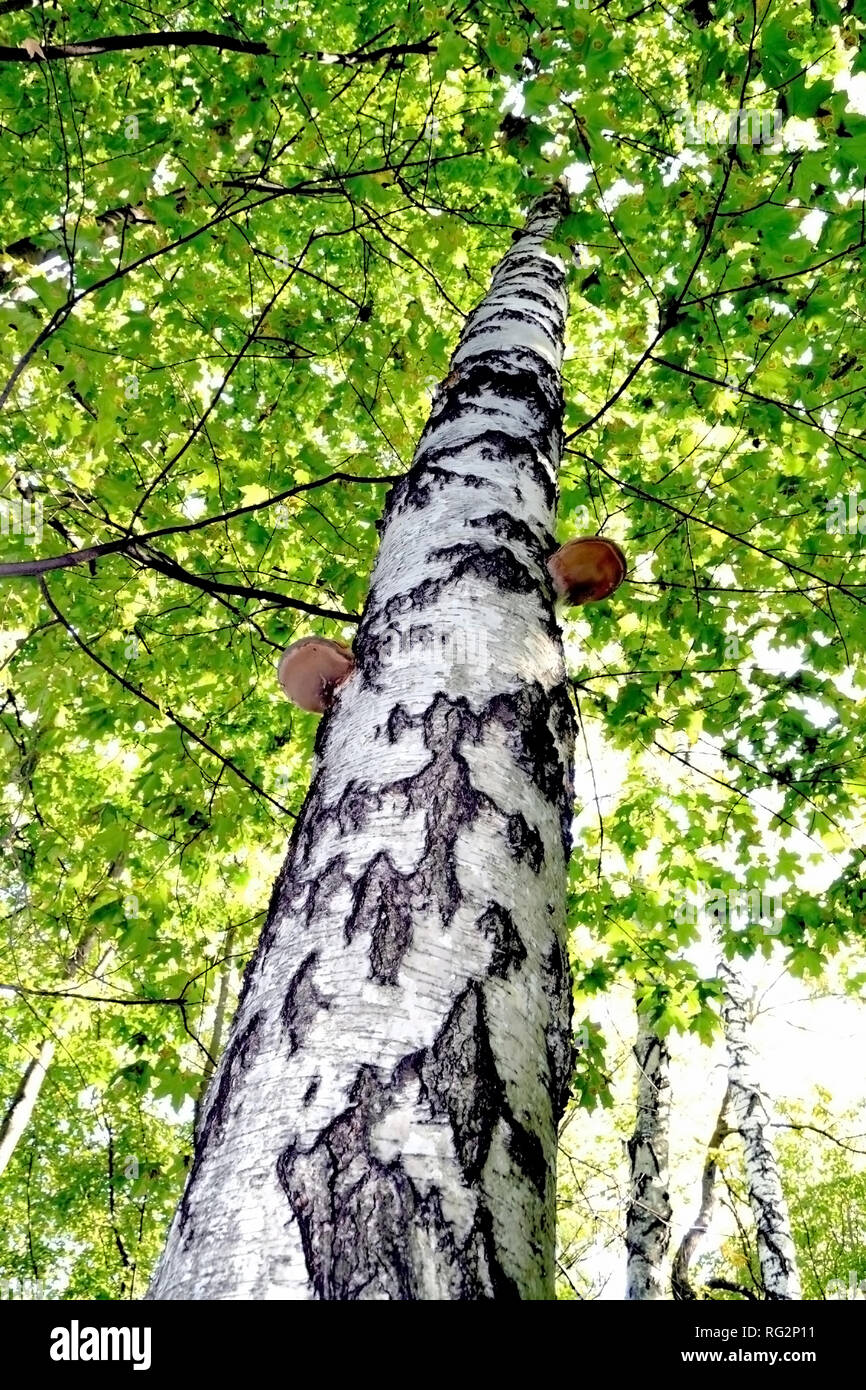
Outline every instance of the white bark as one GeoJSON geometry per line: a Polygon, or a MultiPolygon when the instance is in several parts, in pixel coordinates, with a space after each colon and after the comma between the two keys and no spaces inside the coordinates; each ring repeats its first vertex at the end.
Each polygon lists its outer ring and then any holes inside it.
{"type": "Polygon", "coordinates": [[[719,1110],[715,1126],[709,1142],[702,1174],[700,1206],[695,1219],[679,1245],[672,1265],[672,1289],[675,1300],[696,1300],[698,1295],[690,1282],[689,1276],[691,1264],[710,1225],[715,1207],[716,1180],[721,1146],[730,1131],[727,1121],[727,1112],[730,1101],[730,1085],[727,1085],[719,1110]]]}
{"type": "Polygon", "coordinates": [[[547,571],[561,438],[561,356],[567,300],[562,265],[543,246],[566,207],[558,188],[538,203],[495,275],[489,296],[468,320],[409,472],[390,493],[368,602],[355,647],[357,667],[319,727],[316,769],[197,1135],[195,1162],[150,1294],[152,1298],[464,1299],[552,1297],[556,1122],[569,1088],[571,988],[565,946],[565,875],[572,807],[572,714],[547,571]]]}
{"type": "MultiPolygon", "coordinates": [[[[68,1016],[62,1024],[55,1024],[52,1036],[41,1041],[38,1052],[26,1063],[14,1096],[7,1109],[0,1127],[0,1176],[4,1172],[31,1120],[59,1041],[69,1032],[72,1021],[68,1016]]],[[[66,976],[69,981],[73,980],[85,964],[97,937],[93,930],[83,936],[67,964],[66,976]]],[[[104,965],[107,955],[100,964],[104,965]]]]}
{"type": "Polygon", "coordinates": [[[225,956],[219,976],[217,998],[208,1050],[209,1055],[204,1068],[201,1087],[195,1102],[195,1126],[197,1130],[201,1115],[202,1107],[206,1099],[208,1086],[215,1069],[216,1060],[220,1055],[227,1018],[231,982],[234,971],[232,957],[235,934],[235,927],[231,926],[227,930],[223,947],[225,956]]]}
{"type": "Polygon", "coordinates": [[[669,1247],[672,1211],[668,1187],[670,1100],[669,1055],[665,1041],[655,1033],[645,1014],[639,1014],[638,1036],[634,1049],[638,1070],[637,1098],[635,1128],[628,1145],[630,1164],[630,1199],[626,1217],[627,1300],[655,1300],[664,1298],[663,1268],[669,1247]]]}
{"type": "Polygon", "coordinates": [[[28,1126],[55,1051],[55,1042],[51,1039],[44,1039],[36,1055],[26,1064],[14,1097],[5,1114],[0,1130],[0,1175],[4,1172],[22,1135],[28,1126]]]}
{"type": "Polygon", "coordinates": [[[729,1060],[730,1100],[733,1124],[741,1136],[750,1204],[755,1222],[758,1257],[766,1297],[771,1300],[799,1300],[801,1294],[790,1222],[775,1154],[768,1132],[769,1119],[764,1099],[755,1075],[753,1050],[749,1038],[749,993],[743,979],[728,961],[722,958],[717,969],[725,990],[723,1013],[729,1060]]]}

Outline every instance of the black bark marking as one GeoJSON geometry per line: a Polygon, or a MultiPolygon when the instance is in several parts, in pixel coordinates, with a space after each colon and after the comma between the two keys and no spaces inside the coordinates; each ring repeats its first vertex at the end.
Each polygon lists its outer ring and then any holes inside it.
{"type": "MultiPolygon", "coordinates": [[[[540,532],[518,517],[504,510],[498,510],[482,517],[470,518],[467,525],[477,528],[485,528],[503,541],[515,542],[523,546],[541,567],[556,548],[556,542],[551,533],[545,529],[540,532]]],[[[548,583],[549,579],[546,568],[543,568],[544,582],[548,583]]]]}
{"type": "Polygon", "coordinates": [[[488,480],[470,472],[460,473],[438,466],[434,461],[416,461],[404,476],[395,483],[388,494],[385,506],[377,527],[381,531],[385,523],[393,514],[426,507],[429,503],[434,491],[440,492],[445,487],[455,483],[477,489],[487,484],[488,480]]]}
{"type": "Polygon", "coordinates": [[[372,1067],[360,1067],[350,1092],[348,1106],[324,1128],[308,1151],[291,1143],[277,1160],[277,1175],[298,1225],[308,1273],[317,1298],[325,1300],[387,1299],[410,1300],[425,1296],[416,1283],[411,1255],[411,1233],[422,1228],[451,1284],[449,1297],[466,1300],[517,1299],[520,1292],[501,1266],[483,1188],[483,1172],[497,1125],[505,1126],[506,1148],[512,1160],[544,1200],[550,1174],[542,1143],[512,1114],[493,1058],[482,988],[473,982],[459,995],[432,1047],[404,1057],[387,1081],[380,1080],[372,1067]],[[397,1156],[385,1161],[375,1153],[371,1132],[396,1103],[411,1077],[416,1077],[433,1122],[449,1121],[462,1177],[477,1202],[472,1228],[464,1243],[457,1242],[436,1190],[421,1194],[397,1156]]]}
{"type": "Polygon", "coordinates": [[[495,332],[501,324],[509,322],[534,325],[547,335],[553,341],[556,330],[550,319],[531,309],[516,309],[503,305],[499,305],[494,302],[495,314],[486,314],[484,318],[472,319],[467,322],[461,341],[461,346],[490,332],[495,332]]]}
{"type": "MultiPolygon", "coordinates": [[[[353,887],[353,909],[344,929],[349,940],[362,930],[370,931],[371,976],[381,983],[395,984],[412,938],[412,904],[435,902],[447,927],[463,900],[454,854],[457,839],[485,807],[503,818],[509,851],[537,873],[545,860],[541,834],[519,813],[505,811],[474,787],[466,758],[460,751],[462,742],[478,743],[492,718],[504,724],[515,761],[530,774],[544,795],[558,803],[557,784],[566,774],[544,717],[550,701],[539,685],[511,696],[497,696],[479,715],[472,711],[467,701],[438,694],[423,715],[413,717],[399,704],[390,714],[386,733],[392,743],[406,730],[420,727],[430,758],[413,776],[371,790],[354,782],[342,803],[330,812],[344,832],[346,816],[354,830],[362,827],[367,814],[389,796],[405,802],[407,810],[425,812],[427,833],[419,866],[408,874],[400,873],[387,853],[377,855],[353,887]]],[[[310,892],[305,917],[307,923],[346,877],[343,856],[336,857],[322,873],[320,890],[310,892]]],[[[321,815],[315,822],[320,829],[325,825],[321,815]]]]}
{"type": "Polygon", "coordinates": [[[550,1174],[542,1143],[538,1136],[518,1122],[512,1115],[508,1120],[509,1127],[507,1143],[508,1152],[518,1168],[526,1175],[543,1199],[550,1174]]]}
{"type": "Polygon", "coordinates": [[[488,1154],[497,1122],[504,1109],[504,1090],[497,1071],[491,1044],[480,986],[472,983],[456,1001],[438,1037],[426,1056],[420,1072],[425,1090],[433,1102],[435,1115],[445,1114],[449,1119],[462,1172],[468,1184],[473,1187],[479,1182],[488,1154]]]}
{"type": "MultiPolygon", "coordinates": [[[[388,797],[403,801],[407,810],[426,813],[425,845],[418,867],[406,875],[399,872],[388,854],[379,853],[353,887],[353,909],[345,928],[349,941],[360,929],[371,932],[371,978],[394,985],[412,938],[412,904],[435,902],[447,927],[463,900],[454,853],[459,834],[473,824],[483,807],[502,817],[509,852],[538,873],[546,854],[540,833],[519,814],[500,807],[473,785],[469,766],[460,746],[465,742],[477,744],[494,719],[504,729],[512,756],[546,799],[558,808],[564,843],[568,844],[572,811],[571,780],[550,725],[556,726],[563,738],[570,735],[572,714],[566,686],[546,692],[538,682],[515,691],[495,696],[478,714],[465,699],[438,693],[424,713],[413,717],[401,704],[392,709],[385,730],[391,743],[406,731],[421,728],[430,760],[413,776],[373,788],[353,781],[339,804],[327,809],[311,794],[314,811],[304,835],[311,845],[329,821],[335,821],[341,833],[362,829],[369,814],[388,797]]],[[[307,926],[347,877],[343,855],[333,858],[309,892],[304,917],[307,926]]],[[[458,550],[468,562],[497,567],[507,555],[516,567],[514,576],[528,574],[508,551],[488,552],[479,547],[448,547],[449,555],[458,550]]]]}
{"type": "Polygon", "coordinates": [[[304,925],[308,928],[321,911],[327,913],[335,895],[343,884],[348,882],[344,856],[340,854],[332,859],[315,879],[310,884],[304,914],[304,925]]]}
{"type": "MultiPolygon", "coordinates": [[[[559,304],[553,297],[549,297],[532,290],[520,288],[520,299],[539,304],[551,317],[552,322],[548,327],[552,337],[560,338],[564,329],[565,317],[559,304]]],[[[520,275],[504,276],[497,282],[497,289],[508,283],[509,279],[520,280],[520,275]]]]}
{"type": "MultiPolygon", "coordinates": [[[[573,749],[576,731],[576,720],[571,691],[567,682],[563,682],[547,693],[550,706],[550,722],[556,742],[560,747],[569,750],[573,749]]],[[[561,771],[560,788],[558,801],[562,844],[566,863],[570,857],[572,845],[572,825],[574,814],[575,793],[573,760],[569,752],[564,764],[560,763],[561,771]]]]}
{"type": "Polygon", "coordinates": [[[345,926],[346,939],[351,940],[360,932],[369,930],[371,937],[370,957],[372,978],[383,984],[396,985],[401,964],[411,943],[411,908],[408,890],[413,877],[401,875],[386,852],[381,852],[372,859],[355,885],[352,910],[345,926]]]}
{"type": "Polygon", "coordinates": [[[241,1073],[249,1067],[257,1052],[259,1040],[258,1031],[262,1016],[258,1010],[242,1029],[238,1031],[227,1048],[221,1063],[219,1079],[213,1101],[208,1110],[202,1133],[202,1148],[211,1136],[219,1137],[224,1129],[231,1093],[241,1073]]]}
{"type": "MultiPolygon", "coordinates": [[[[437,464],[440,459],[451,460],[470,449],[477,450],[485,463],[500,464],[503,459],[515,464],[534,479],[541,488],[547,508],[553,508],[556,496],[556,487],[553,465],[548,460],[549,439],[536,440],[530,435],[523,434],[516,436],[502,429],[490,428],[479,430],[476,425],[462,438],[438,445],[433,442],[421,443],[414,467],[426,469],[437,464]]],[[[473,479],[472,486],[490,483],[493,479],[481,479],[475,483],[477,475],[453,469],[450,474],[457,485],[465,478],[473,479]]],[[[431,437],[435,442],[435,430],[431,437]]]]}
{"type": "Polygon", "coordinates": [[[479,543],[456,543],[431,551],[431,558],[449,560],[455,562],[448,582],[454,582],[467,576],[474,577],[493,583],[498,587],[518,593],[532,592],[538,587],[535,578],[527,568],[509,549],[503,548],[492,549],[479,543]]]}
{"type": "Polygon", "coordinates": [[[427,835],[421,864],[413,876],[413,887],[424,899],[437,901],[445,926],[449,924],[462,901],[462,891],[457,877],[454,850],[460,831],[475,821],[483,799],[472,783],[468,764],[459,749],[466,728],[472,717],[467,703],[438,695],[423,717],[424,742],[431,755],[430,761],[413,777],[394,784],[393,789],[404,792],[410,810],[425,810],[427,835]]]}
{"type": "Polygon", "coordinates": [[[482,986],[473,982],[457,1000],[439,1036],[427,1053],[419,1071],[425,1090],[432,1102],[434,1115],[448,1114],[463,1175],[470,1186],[479,1186],[497,1125],[502,1121],[508,1132],[507,1149],[516,1165],[543,1195],[549,1170],[540,1140],[529,1132],[514,1116],[507,1099],[504,1085],[498,1073],[491,1043],[482,986]]]}
{"type": "Polygon", "coordinates": [[[346,787],[336,809],[336,821],[340,834],[344,836],[358,830],[363,826],[370,808],[370,789],[364,784],[353,779],[346,787]]]}
{"type": "Polygon", "coordinates": [[[549,1006],[548,1022],[545,1029],[545,1045],[550,1078],[550,1089],[554,1106],[554,1120],[558,1123],[570,1098],[572,1077],[578,1052],[572,1034],[573,995],[571,966],[565,949],[560,939],[556,936],[542,967],[542,984],[549,1006]]]}
{"type": "Polygon", "coordinates": [[[521,280],[525,278],[544,281],[557,293],[562,287],[562,274],[550,262],[531,249],[524,248],[503,261],[493,277],[492,284],[495,289],[512,277],[521,280]]]}
{"type": "Polygon", "coordinates": [[[509,849],[516,861],[528,863],[533,872],[538,873],[545,862],[544,843],[537,828],[529,824],[521,813],[515,812],[508,817],[506,828],[506,836],[509,849]]]}
{"type": "Polygon", "coordinates": [[[435,1189],[422,1195],[398,1159],[384,1161],[373,1152],[371,1131],[393,1102],[395,1090],[419,1058],[405,1058],[388,1084],[380,1081],[370,1067],[361,1068],[352,1087],[348,1107],[325,1128],[309,1151],[289,1144],[277,1160],[277,1175],[298,1225],[308,1273],[317,1299],[350,1301],[370,1299],[415,1300],[425,1296],[416,1281],[411,1253],[413,1233],[423,1229],[428,1246],[435,1250],[451,1284],[450,1297],[475,1300],[519,1296],[514,1284],[501,1269],[492,1235],[492,1222],[483,1202],[479,1202],[467,1241],[458,1244],[435,1189]]]}
{"type": "Polygon", "coordinates": [[[416,722],[402,704],[398,704],[390,712],[386,726],[386,734],[390,743],[395,743],[402,736],[403,732],[414,727],[416,722]]]}
{"type": "Polygon", "coordinates": [[[369,1295],[401,1300],[408,1296],[408,1262],[399,1247],[399,1233],[407,1228],[409,1214],[405,1174],[396,1169],[393,1174],[371,1154],[370,1129],[384,1109],[384,1090],[369,1067],[360,1069],[350,1095],[350,1105],[323,1130],[313,1147],[305,1152],[293,1143],[285,1148],[277,1160],[277,1175],[298,1224],[307,1268],[317,1298],[351,1300],[369,1295]],[[356,1176],[347,1181],[347,1172],[358,1157],[364,1161],[355,1165],[356,1176]]]}
{"type": "Polygon", "coordinates": [[[573,808],[573,791],[569,766],[563,762],[559,749],[563,740],[556,738],[551,727],[551,719],[558,726],[566,721],[566,712],[571,710],[566,687],[559,686],[549,693],[536,681],[515,691],[495,696],[487,707],[487,713],[498,720],[506,732],[512,755],[518,766],[527,774],[546,800],[558,808],[561,832],[566,858],[570,851],[573,808]]]}
{"type": "Polygon", "coordinates": [[[460,419],[470,407],[473,414],[499,416],[499,405],[489,407],[481,403],[482,394],[498,401],[525,404],[528,416],[527,427],[528,436],[538,443],[548,444],[552,438],[557,438],[561,416],[562,396],[558,373],[547,360],[529,348],[521,347],[505,352],[491,351],[472,356],[460,364],[452,384],[444,388],[436,412],[425,429],[420,447],[446,423],[460,419]]]}
{"type": "MultiPolygon", "coordinates": [[[[493,548],[476,543],[458,543],[432,550],[430,559],[444,559],[454,562],[446,574],[426,579],[409,591],[392,596],[384,606],[383,612],[387,621],[392,621],[397,614],[419,611],[436,602],[444,589],[466,578],[475,579],[509,592],[525,594],[539,591],[538,577],[506,547],[493,548]]],[[[556,630],[552,609],[548,604],[544,612],[544,626],[547,631],[556,630]]],[[[370,668],[364,663],[365,672],[370,668]]]]}
{"type": "Polygon", "coordinates": [[[303,1044],[304,1038],[319,1012],[330,1007],[329,999],[320,992],[315,983],[314,976],[319,954],[313,950],[305,958],[294,974],[286,992],[280,1015],[282,1024],[288,1035],[290,1056],[297,1052],[303,1044]]]}
{"type": "Polygon", "coordinates": [[[482,932],[493,944],[493,952],[488,970],[489,974],[505,979],[512,967],[517,970],[527,957],[526,949],[510,912],[499,904],[491,903],[479,920],[478,924],[482,932]]]}

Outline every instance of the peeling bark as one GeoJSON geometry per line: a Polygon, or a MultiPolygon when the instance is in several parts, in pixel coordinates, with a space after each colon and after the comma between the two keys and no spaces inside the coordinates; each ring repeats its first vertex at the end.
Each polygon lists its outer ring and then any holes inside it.
{"type": "Polygon", "coordinates": [[[320,724],[315,772],[199,1128],[194,1164],[149,1296],[153,1298],[426,1299],[553,1298],[556,1125],[568,1094],[572,1064],[570,972],[565,947],[565,878],[572,813],[573,718],[545,558],[550,553],[561,436],[561,362],[567,298],[562,263],[543,248],[568,204],[559,187],[539,201],[495,274],[490,293],[468,320],[408,473],[391,490],[382,520],[380,549],[355,647],[356,667],[320,724]]]}
{"type": "Polygon", "coordinates": [[[723,1014],[729,1061],[729,1079],[733,1125],[741,1135],[750,1205],[755,1222],[757,1250],[764,1290],[768,1300],[799,1300],[801,1294],[790,1222],[775,1154],[768,1132],[769,1119],[764,1099],[754,1072],[753,1050],[749,1040],[749,993],[743,979],[725,958],[719,961],[718,972],[725,989],[723,1014]]]}
{"type": "Polygon", "coordinates": [[[639,1013],[638,1037],[634,1049],[638,1070],[637,1101],[635,1127],[628,1144],[630,1167],[630,1198],[626,1219],[627,1281],[627,1300],[655,1300],[664,1298],[663,1267],[669,1245],[672,1211],[668,1188],[670,1098],[669,1055],[665,1041],[655,1033],[646,1015],[639,1013]]]}

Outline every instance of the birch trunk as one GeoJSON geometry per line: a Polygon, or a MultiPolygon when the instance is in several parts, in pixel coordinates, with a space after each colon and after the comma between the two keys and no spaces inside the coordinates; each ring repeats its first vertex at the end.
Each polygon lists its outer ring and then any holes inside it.
{"type": "Polygon", "coordinates": [[[755,1223],[758,1256],[766,1298],[772,1300],[799,1300],[801,1295],[790,1222],[775,1154],[767,1130],[769,1117],[754,1071],[753,1051],[749,1039],[749,993],[742,978],[724,957],[717,968],[725,990],[723,1014],[729,1061],[730,1104],[733,1123],[742,1138],[749,1199],[755,1223]]]}
{"type": "Polygon", "coordinates": [[[0,1126],[0,1175],[4,1172],[14,1152],[32,1117],[44,1081],[55,1052],[55,1041],[49,1038],[42,1041],[37,1054],[28,1061],[22,1073],[17,1089],[0,1126]]]}
{"type": "Polygon", "coordinates": [[[203,1107],[218,1058],[221,1052],[224,1032],[226,1026],[231,982],[234,971],[232,957],[235,935],[235,926],[230,926],[227,931],[223,945],[225,956],[220,972],[213,1024],[208,1046],[208,1058],[204,1067],[201,1086],[195,1101],[195,1129],[198,1129],[203,1107]]]}
{"type": "Polygon", "coordinates": [[[672,1211],[668,1188],[670,1100],[669,1055],[666,1043],[653,1030],[645,1015],[639,1014],[638,1038],[634,1050],[638,1068],[637,1102],[635,1127],[628,1145],[630,1165],[630,1200],[626,1218],[627,1300],[654,1300],[664,1298],[663,1266],[669,1247],[672,1211]]]}
{"type": "Polygon", "coordinates": [[[546,1299],[553,1296],[556,1125],[569,1089],[571,987],[564,932],[566,867],[572,811],[573,718],[547,572],[561,441],[561,363],[567,299],[563,265],[543,248],[567,206],[559,187],[539,201],[494,276],[490,293],[468,320],[410,469],[389,495],[371,589],[354,650],[358,666],[320,726],[315,772],[199,1128],[194,1163],[149,1297],[386,1300],[546,1299]]]}
{"type": "MultiPolygon", "coordinates": [[[[55,1024],[52,1036],[42,1040],[36,1053],[25,1065],[17,1088],[0,1124],[0,1176],[5,1171],[32,1118],[58,1044],[71,1029],[75,1018],[67,1017],[62,1024],[55,1024]]],[[[85,964],[97,938],[94,931],[84,935],[67,963],[66,978],[73,982],[85,964]]],[[[106,953],[96,968],[103,967],[108,957],[106,953]]]]}
{"type": "Polygon", "coordinates": [[[672,1266],[672,1292],[676,1300],[697,1300],[698,1295],[690,1281],[689,1275],[692,1262],[710,1225],[715,1207],[716,1193],[716,1178],[721,1147],[730,1130],[727,1121],[727,1113],[730,1100],[730,1085],[727,1085],[708,1146],[701,1179],[701,1198],[697,1216],[678,1247],[672,1266]]]}

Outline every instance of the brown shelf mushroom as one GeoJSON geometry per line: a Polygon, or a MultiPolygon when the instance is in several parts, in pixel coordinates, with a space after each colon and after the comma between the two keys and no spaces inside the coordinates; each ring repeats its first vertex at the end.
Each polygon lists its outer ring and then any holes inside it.
{"type": "Polygon", "coordinates": [[[547,564],[557,594],[569,604],[576,606],[605,599],[615,591],[626,577],[627,565],[624,553],[616,543],[606,537],[594,536],[573,539],[565,543],[548,559],[547,564]]]}
{"type": "Polygon", "coordinates": [[[334,640],[316,636],[301,638],[287,648],[280,659],[278,667],[278,680],[288,698],[300,708],[310,712],[322,713],[330,707],[336,689],[348,678],[355,666],[354,658],[349,648],[334,640]]]}

